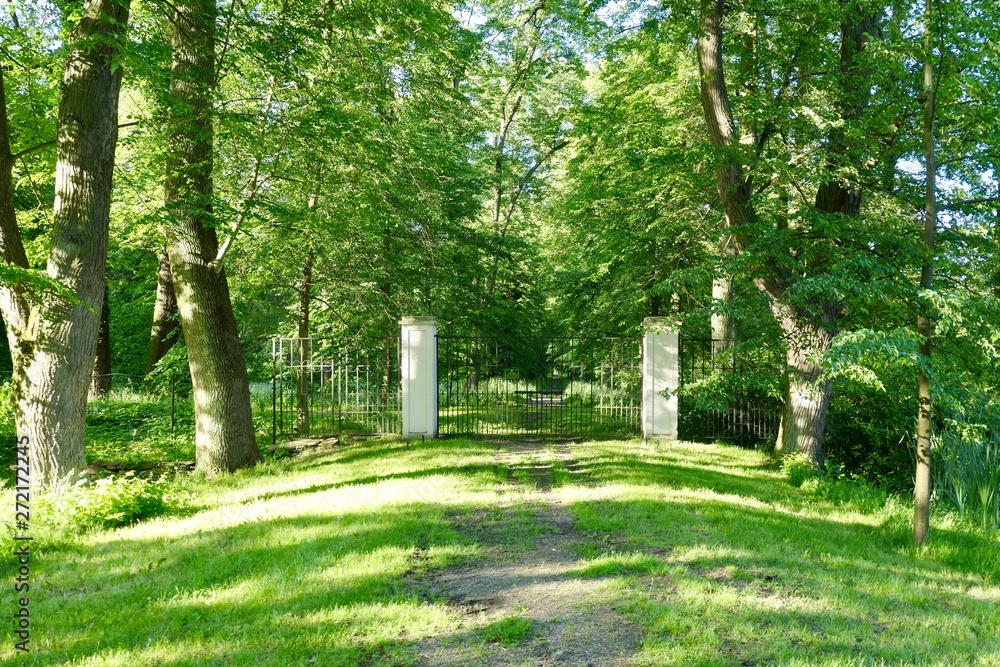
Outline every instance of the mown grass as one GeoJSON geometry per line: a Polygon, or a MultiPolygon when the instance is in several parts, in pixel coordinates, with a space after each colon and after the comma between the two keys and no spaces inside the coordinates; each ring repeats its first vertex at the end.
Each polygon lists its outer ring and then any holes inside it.
{"type": "MultiPolygon", "coordinates": [[[[514,644],[535,632],[520,616],[475,618],[419,589],[415,575],[473,561],[499,540],[523,547],[534,539],[533,511],[544,495],[493,456],[494,446],[473,441],[445,440],[410,445],[380,441],[355,444],[312,459],[278,463],[214,481],[178,480],[192,498],[186,513],[40,546],[32,569],[32,652],[16,656],[8,630],[0,647],[2,664],[55,665],[411,665],[419,663],[419,640],[433,636],[514,644]],[[470,523],[494,521],[500,528],[483,537],[470,523]],[[517,520],[505,523],[493,515],[501,505],[517,520]]],[[[721,446],[673,444],[657,448],[619,441],[571,445],[575,465],[554,467],[549,493],[577,517],[579,559],[571,576],[608,579],[613,593],[607,600],[641,627],[644,638],[636,660],[641,665],[1000,665],[1000,539],[937,516],[929,547],[916,550],[909,541],[906,507],[895,501],[867,514],[852,502],[838,504],[794,486],[759,453],[721,446]]]]}

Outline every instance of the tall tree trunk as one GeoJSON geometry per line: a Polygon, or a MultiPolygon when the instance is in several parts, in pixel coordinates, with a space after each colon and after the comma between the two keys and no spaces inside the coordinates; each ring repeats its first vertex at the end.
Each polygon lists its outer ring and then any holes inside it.
{"type": "Polygon", "coordinates": [[[297,403],[297,430],[300,435],[308,435],[310,430],[309,423],[309,384],[310,374],[309,359],[310,353],[309,344],[310,330],[309,323],[313,260],[311,253],[308,252],[303,264],[302,277],[299,294],[298,329],[298,353],[300,366],[298,372],[297,403]]]}
{"type": "Polygon", "coordinates": [[[94,398],[103,396],[109,393],[112,387],[112,368],[111,351],[109,294],[107,286],[105,285],[96,349],[95,360],[90,389],[90,397],[94,398]]]}
{"type": "Polygon", "coordinates": [[[783,332],[787,347],[786,356],[788,384],[775,449],[780,454],[804,453],[817,467],[822,464],[825,421],[832,392],[832,380],[823,377],[822,358],[829,351],[835,332],[827,328],[804,325],[802,317],[797,317],[790,308],[772,302],[772,309],[783,332]]]}
{"type": "MultiPolygon", "coordinates": [[[[731,313],[727,311],[717,311],[713,309],[711,317],[712,347],[712,353],[713,357],[730,349],[734,346],[736,338],[735,325],[731,313]]],[[[726,273],[715,278],[712,284],[712,297],[716,307],[721,303],[726,307],[732,306],[734,296],[734,275],[726,273]]],[[[735,243],[731,235],[726,234],[719,244],[720,253],[725,256],[731,256],[735,254],[735,243]]]]}
{"type": "MultiPolygon", "coordinates": [[[[832,393],[832,381],[822,378],[820,359],[830,348],[842,307],[834,301],[821,304],[821,318],[791,318],[778,316],[788,347],[787,351],[789,384],[776,446],[778,452],[803,451],[817,465],[822,464],[822,447],[825,418],[832,393]],[[810,322],[811,326],[802,326],[803,320],[810,322]]],[[[852,14],[846,16],[841,26],[840,81],[843,96],[837,104],[844,123],[856,122],[869,101],[870,92],[866,84],[868,77],[858,58],[866,46],[870,36],[879,30],[878,14],[852,14]]],[[[816,211],[824,214],[856,217],[861,213],[862,189],[854,178],[844,178],[838,161],[851,165],[856,159],[853,146],[848,144],[844,127],[837,126],[831,131],[828,142],[828,178],[818,187],[815,202],[816,211]]]]}
{"type": "Polygon", "coordinates": [[[153,320],[147,352],[147,361],[145,369],[145,374],[152,372],[156,365],[167,353],[180,338],[180,329],[172,277],[168,255],[164,252],[160,255],[157,280],[156,300],[154,307],[153,320]]]}
{"type": "MultiPolygon", "coordinates": [[[[85,414],[104,290],[112,177],[118,130],[117,109],[122,70],[116,61],[128,18],[128,0],[91,0],[85,4],[81,18],[71,34],[57,120],[58,132],[54,214],[46,272],[50,278],[66,287],[80,301],[72,302],[49,291],[30,309],[23,288],[16,285],[0,287],[0,301],[12,346],[14,366],[14,413],[18,437],[28,437],[34,482],[46,486],[85,466],[85,414]]],[[[11,205],[9,137],[5,110],[0,121],[2,127],[0,177],[0,221],[0,237],[5,263],[27,268],[24,252],[11,205]]]]}
{"type": "Polygon", "coordinates": [[[169,218],[164,228],[177,305],[187,349],[193,388],[196,429],[196,469],[206,472],[231,471],[252,465],[261,460],[253,429],[248,376],[233,311],[224,265],[216,261],[219,245],[212,210],[213,178],[212,94],[214,83],[214,61],[216,6],[214,0],[186,0],[175,5],[172,42],[173,53],[170,86],[171,104],[168,119],[169,138],[164,198],[169,218]]]}
{"type": "MultiPolygon", "coordinates": [[[[928,374],[931,364],[933,325],[926,313],[921,311],[917,319],[917,326],[920,337],[919,347],[921,362],[918,374],[918,402],[913,534],[916,544],[923,544],[929,531],[929,509],[931,486],[931,469],[932,425],[931,421],[932,399],[928,374]]],[[[922,266],[920,286],[922,291],[932,290],[934,273],[933,258],[937,219],[936,192],[936,158],[934,140],[935,88],[931,35],[932,4],[927,0],[925,6],[924,29],[924,105],[925,207],[924,239],[928,258],[922,266]]]]}
{"type": "MultiPolygon", "coordinates": [[[[13,196],[13,177],[12,173],[15,159],[12,153],[6,103],[4,78],[5,62],[0,61],[0,249],[2,253],[1,259],[5,267],[27,270],[29,266],[24,246],[17,224],[13,196]]],[[[29,319],[29,304],[24,287],[9,281],[0,280],[0,310],[3,314],[5,332],[11,356],[12,367],[17,367],[18,349],[18,342],[29,319]]]]}
{"type": "MultiPolygon", "coordinates": [[[[813,303],[806,309],[792,305],[785,296],[796,277],[782,263],[771,259],[766,262],[764,274],[755,278],[756,286],[769,297],[788,349],[789,388],[776,448],[788,452],[802,450],[818,465],[822,460],[823,429],[832,389],[830,382],[822,378],[820,358],[831,344],[842,309],[838,302],[813,303]]],[[[697,48],[701,78],[701,101],[712,144],[723,149],[735,146],[735,128],[723,68],[723,29],[724,0],[702,0],[699,38],[697,48]]],[[[870,34],[877,30],[879,11],[864,15],[856,8],[843,22],[841,32],[840,71],[843,99],[838,103],[845,122],[857,121],[871,94],[858,54],[865,48],[870,34]]],[[[737,252],[754,240],[756,216],[751,200],[752,188],[739,157],[733,157],[722,163],[717,170],[717,186],[737,252]]],[[[857,165],[843,130],[837,129],[829,136],[830,176],[817,192],[816,207],[820,212],[855,216],[860,212],[861,190],[849,170],[838,170],[838,162],[857,165]]]]}

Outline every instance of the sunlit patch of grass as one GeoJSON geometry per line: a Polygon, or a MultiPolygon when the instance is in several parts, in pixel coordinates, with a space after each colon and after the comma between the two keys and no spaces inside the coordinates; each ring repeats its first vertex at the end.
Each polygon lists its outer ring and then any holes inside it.
{"type": "Polygon", "coordinates": [[[523,615],[471,617],[420,589],[422,577],[484,556],[529,553],[556,529],[544,517],[555,502],[576,516],[572,544],[579,558],[566,576],[599,580],[601,605],[614,605],[643,630],[638,665],[736,665],[747,664],[854,667],[889,665],[1000,666],[1000,537],[937,514],[928,546],[916,550],[909,539],[909,503],[890,498],[877,509],[853,501],[852,492],[833,498],[793,486],[761,453],[722,446],[597,442],[571,446],[574,462],[567,468],[553,449],[498,460],[495,446],[473,441],[445,440],[410,444],[382,441],[356,443],[303,460],[281,461],[213,480],[190,478],[171,482],[191,497],[189,514],[147,519],[136,525],[39,544],[32,571],[33,652],[15,656],[9,632],[1,638],[0,659],[5,664],[97,666],[124,665],[413,665],[419,661],[418,641],[432,636],[467,643],[483,665],[496,644],[513,647],[545,631],[523,615]],[[551,491],[540,488],[528,468],[550,465],[551,491]]]}
{"type": "Polygon", "coordinates": [[[569,574],[583,578],[595,578],[633,574],[665,573],[668,568],[662,560],[642,553],[620,554],[612,552],[587,560],[580,567],[570,570],[569,574]]]}
{"type": "Polygon", "coordinates": [[[595,471],[599,484],[562,489],[558,492],[577,518],[577,527],[608,545],[603,551],[591,549],[576,577],[615,576],[627,581],[626,608],[647,631],[639,664],[680,665],[796,664],[801,665],[1000,664],[1000,608],[989,602],[998,590],[997,537],[957,528],[940,515],[929,546],[916,550],[909,541],[909,506],[891,498],[875,509],[860,492],[861,503],[825,496],[789,485],[758,453],[716,446],[668,445],[656,449],[612,451],[608,444],[598,443],[578,452],[578,465],[595,471]]]}
{"type": "Polygon", "coordinates": [[[499,619],[482,628],[481,633],[484,641],[497,643],[507,647],[513,647],[529,638],[533,631],[533,624],[531,620],[518,615],[514,615],[499,619]]]}

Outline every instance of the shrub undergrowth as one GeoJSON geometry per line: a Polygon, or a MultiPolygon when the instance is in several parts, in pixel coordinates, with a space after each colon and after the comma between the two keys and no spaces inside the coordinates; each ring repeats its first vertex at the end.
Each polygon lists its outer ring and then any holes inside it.
{"type": "Polygon", "coordinates": [[[954,508],[960,518],[973,520],[983,529],[1000,527],[1000,432],[988,436],[982,433],[947,430],[934,437],[934,478],[937,497],[954,508]]]}

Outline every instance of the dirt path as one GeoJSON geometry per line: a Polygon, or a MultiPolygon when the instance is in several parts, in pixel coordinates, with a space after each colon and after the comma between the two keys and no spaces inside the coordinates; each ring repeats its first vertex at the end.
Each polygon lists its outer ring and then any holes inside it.
{"type": "Polygon", "coordinates": [[[434,638],[420,642],[421,665],[454,667],[531,665],[536,666],[576,665],[621,667],[630,664],[639,642],[641,632],[612,607],[616,596],[610,579],[581,579],[569,573],[580,565],[577,547],[590,541],[576,530],[574,518],[551,492],[556,468],[568,474],[579,474],[569,446],[525,442],[499,444],[495,458],[509,469],[511,482],[522,495],[525,486],[534,486],[538,502],[510,504],[477,513],[471,521],[466,514],[459,528],[488,550],[488,557],[472,566],[436,572],[416,582],[429,596],[445,599],[462,610],[466,618],[454,635],[434,638]],[[504,642],[485,640],[482,625],[510,616],[524,618],[514,638],[504,642]],[[535,536],[533,540],[523,538],[525,530],[535,536]]]}

